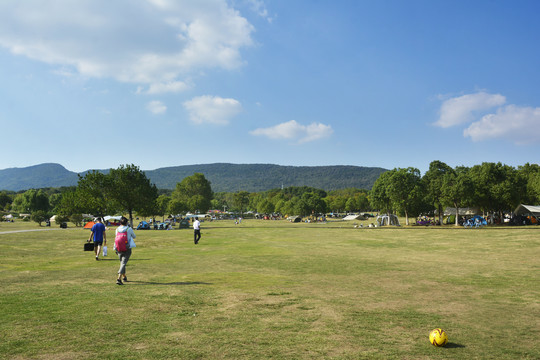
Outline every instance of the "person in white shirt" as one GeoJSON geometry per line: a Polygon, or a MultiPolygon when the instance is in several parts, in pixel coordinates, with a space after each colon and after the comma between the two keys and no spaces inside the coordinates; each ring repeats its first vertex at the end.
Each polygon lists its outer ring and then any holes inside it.
{"type": "Polygon", "coordinates": [[[197,217],[193,223],[194,235],[194,243],[197,245],[201,237],[200,228],[200,222],[197,217]]]}

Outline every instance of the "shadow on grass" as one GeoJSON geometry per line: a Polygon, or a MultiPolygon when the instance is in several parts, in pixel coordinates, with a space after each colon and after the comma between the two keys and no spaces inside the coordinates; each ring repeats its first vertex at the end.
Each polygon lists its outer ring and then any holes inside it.
{"type": "MultiPolygon", "coordinates": [[[[101,256],[99,259],[99,261],[114,261],[119,262],[119,259],[118,259],[115,254],[113,257],[102,258],[101,256]]],[[[129,262],[144,261],[149,261],[152,259],[139,259],[135,258],[135,259],[130,258],[129,261],[129,262]]]]}
{"type": "Polygon", "coordinates": [[[135,281],[128,281],[127,284],[140,285],[166,285],[170,286],[173,285],[177,286],[198,285],[213,285],[212,283],[200,282],[175,282],[163,283],[159,282],[135,281]]]}
{"type": "Polygon", "coordinates": [[[445,345],[445,348],[465,348],[466,346],[461,344],[453,343],[450,342],[445,345]]]}

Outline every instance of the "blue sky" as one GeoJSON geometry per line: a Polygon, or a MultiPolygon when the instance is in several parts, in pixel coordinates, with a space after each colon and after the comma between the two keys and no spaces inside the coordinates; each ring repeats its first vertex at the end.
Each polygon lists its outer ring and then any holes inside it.
{"type": "Polygon", "coordinates": [[[144,170],[170,166],[223,162],[238,163],[267,163],[298,166],[337,165],[377,166],[390,169],[411,166],[426,172],[431,161],[440,160],[453,167],[499,161],[514,166],[537,162],[540,149],[540,26],[538,20],[540,1],[460,0],[295,1],[275,0],[77,0],[3,0],[0,5],[0,126],[2,130],[0,169],[55,162],[73,171],[113,168],[132,163],[144,170]]]}

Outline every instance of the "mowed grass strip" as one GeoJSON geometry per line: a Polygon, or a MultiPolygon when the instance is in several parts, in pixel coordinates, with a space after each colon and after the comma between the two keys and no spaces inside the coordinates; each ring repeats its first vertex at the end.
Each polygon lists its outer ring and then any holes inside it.
{"type": "MultiPolygon", "coordinates": [[[[472,229],[436,228],[410,228],[356,229],[341,222],[322,224],[292,224],[285,221],[244,220],[240,226],[228,221],[203,223],[201,243],[193,245],[193,230],[137,231],[137,246],[128,265],[128,283],[122,287],[114,284],[119,264],[113,252],[105,259],[94,261],[93,253],[81,251],[89,232],[81,229],[7,234],[0,234],[0,359],[160,359],[167,358],[190,359],[301,359],[324,358],[349,359],[539,359],[540,353],[538,338],[540,334],[539,232],[537,227],[472,229]],[[428,343],[429,330],[438,327],[445,329],[451,341],[446,348],[436,348],[428,343]]],[[[114,232],[108,231],[111,250],[114,232]]]]}

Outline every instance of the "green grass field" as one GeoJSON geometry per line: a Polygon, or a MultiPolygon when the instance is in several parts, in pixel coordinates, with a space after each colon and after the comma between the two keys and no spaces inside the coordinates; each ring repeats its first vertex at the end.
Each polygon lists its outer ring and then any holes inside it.
{"type": "MultiPolygon", "coordinates": [[[[91,253],[82,251],[89,232],[80,228],[18,233],[4,233],[13,229],[39,229],[35,223],[0,224],[0,359],[422,359],[540,359],[540,227],[468,229],[449,227],[419,227],[354,229],[351,223],[294,224],[283,221],[244,220],[239,226],[230,221],[203,222],[201,243],[194,245],[192,230],[137,231],[136,248],[128,265],[128,283],[122,287],[114,284],[119,263],[112,251],[105,260],[95,261],[91,253]],[[436,348],[427,341],[430,330],[439,327],[446,329],[450,342],[446,348],[436,348]]],[[[114,232],[108,231],[111,250],[114,232]]]]}

